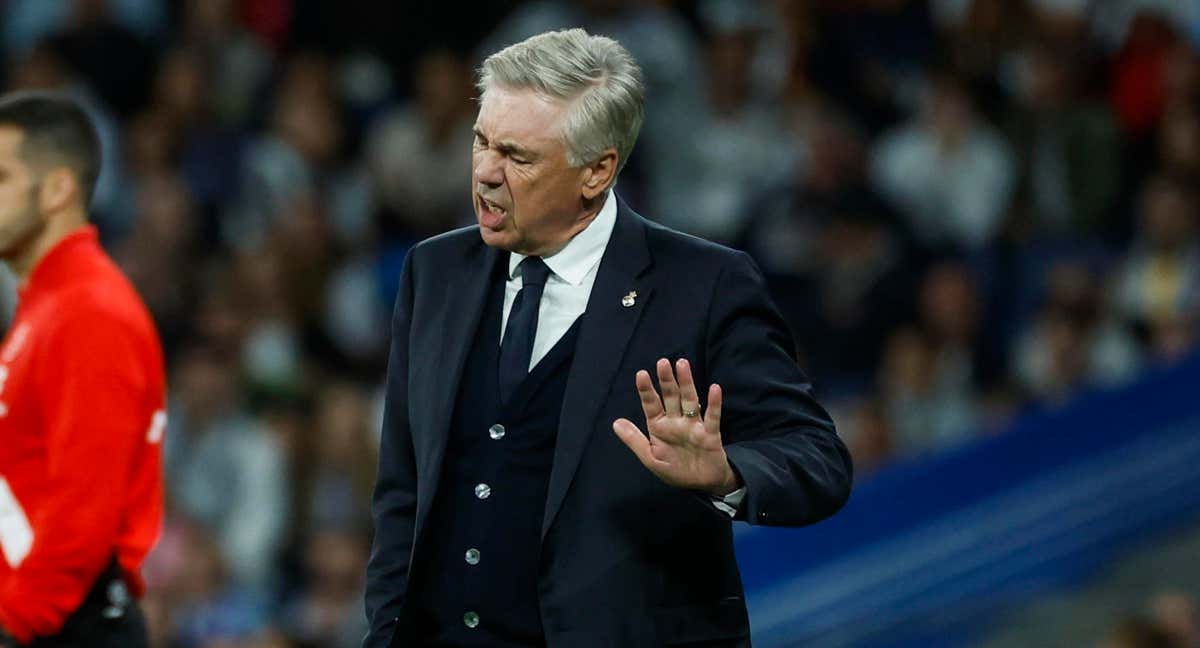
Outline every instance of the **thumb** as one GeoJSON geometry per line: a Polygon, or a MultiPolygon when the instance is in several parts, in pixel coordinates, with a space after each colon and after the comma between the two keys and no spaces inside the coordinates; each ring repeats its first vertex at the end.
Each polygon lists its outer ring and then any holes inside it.
{"type": "Polygon", "coordinates": [[[652,454],[649,440],[634,423],[624,418],[619,418],[613,422],[613,429],[616,435],[635,455],[647,468],[652,468],[654,464],[658,463],[652,454]]]}

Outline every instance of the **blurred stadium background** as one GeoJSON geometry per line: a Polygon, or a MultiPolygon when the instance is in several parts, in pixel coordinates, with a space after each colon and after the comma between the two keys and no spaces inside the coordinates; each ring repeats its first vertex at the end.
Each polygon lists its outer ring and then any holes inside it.
{"type": "Polygon", "coordinates": [[[1200,0],[580,0],[576,2],[308,0],[0,0],[3,88],[63,88],[83,101],[102,126],[108,156],[92,215],[107,246],[137,285],[157,319],[168,352],[171,394],[168,458],[169,520],[146,570],[152,589],[145,603],[159,647],[356,647],[364,629],[361,597],[389,312],[402,257],[415,240],[472,221],[468,192],[473,70],[482,55],[541,30],[576,25],[619,38],[643,64],[649,84],[648,121],[618,190],[632,206],[670,225],[750,251],[767,274],[823,401],[829,404],[857,463],[857,489],[847,510],[828,523],[800,531],[736,527],[757,646],[1103,646],[1111,648],[1200,645],[1200,358],[1195,353],[1200,311],[1200,0]]]}

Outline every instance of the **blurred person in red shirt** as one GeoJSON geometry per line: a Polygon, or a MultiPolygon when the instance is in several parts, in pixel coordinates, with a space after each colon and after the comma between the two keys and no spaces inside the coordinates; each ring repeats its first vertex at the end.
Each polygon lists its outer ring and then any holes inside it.
{"type": "Polygon", "coordinates": [[[59,95],[20,93],[0,98],[0,255],[19,280],[19,305],[0,351],[0,571],[0,646],[61,647],[73,646],[138,648],[147,644],[144,620],[135,600],[142,595],[141,562],[159,535],[163,510],[161,442],[165,426],[165,381],[160,341],[151,318],[135,290],[100,247],[96,229],[87,223],[88,205],[99,170],[99,146],[94,127],[80,107],[59,95]]]}

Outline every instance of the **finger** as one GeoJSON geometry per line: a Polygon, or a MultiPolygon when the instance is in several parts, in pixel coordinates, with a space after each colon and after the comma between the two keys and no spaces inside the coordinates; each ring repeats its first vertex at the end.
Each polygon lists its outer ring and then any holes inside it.
{"type": "Polygon", "coordinates": [[[681,411],[689,411],[699,412],[700,407],[698,395],[690,367],[690,363],[685,359],[680,358],[676,363],[676,371],[681,403],[681,411]]]}
{"type": "Polygon", "coordinates": [[[664,358],[659,360],[656,365],[660,388],[662,393],[663,406],[667,416],[679,416],[681,412],[679,390],[670,361],[664,358]]]}
{"type": "Polygon", "coordinates": [[[723,394],[721,387],[715,383],[710,386],[708,396],[707,409],[704,415],[704,425],[707,431],[713,434],[720,435],[720,422],[722,410],[723,394]]]}
{"type": "Polygon", "coordinates": [[[653,471],[657,470],[662,462],[653,457],[649,439],[629,420],[621,418],[614,421],[612,426],[615,434],[635,455],[644,466],[653,471]]]}
{"type": "Polygon", "coordinates": [[[664,411],[663,404],[654,388],[648,371],[641,370],[636,373],[635,381],[645,416],[647,421],[655,419],[663,415],[664,411]]]}

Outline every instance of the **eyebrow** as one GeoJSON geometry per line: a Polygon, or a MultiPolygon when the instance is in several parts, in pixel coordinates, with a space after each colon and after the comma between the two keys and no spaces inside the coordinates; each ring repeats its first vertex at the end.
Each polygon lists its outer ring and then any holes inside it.
{"type": "MultiPolygon", "coordinates": [[[[512,142],[503,141],[499,142],[494,142],[495,147],[503,152],[517,155],[531,160],[539,157],[536,153],[526,148],[512,142]]],[[[473,131],[476,136],[482,139],[488,139],[478,127],[474,127],[473,131]]]]}

